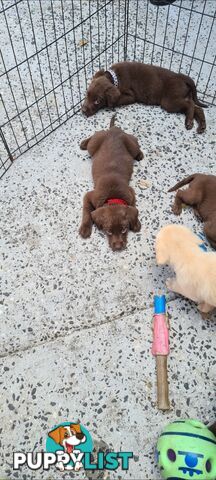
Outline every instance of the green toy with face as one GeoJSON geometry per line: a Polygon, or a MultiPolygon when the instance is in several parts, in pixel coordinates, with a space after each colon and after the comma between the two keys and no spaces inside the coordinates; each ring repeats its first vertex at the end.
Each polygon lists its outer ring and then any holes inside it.
{"type": "Polygon", "coordinates": [[[196,420],[188,420],[177,421],[170,424],[165,428],[158,440],[156,453],[162,477],[167,480],[191,479],[194,480],[216,480],[216,438],[212,432],[202,423],[196,420]]]}

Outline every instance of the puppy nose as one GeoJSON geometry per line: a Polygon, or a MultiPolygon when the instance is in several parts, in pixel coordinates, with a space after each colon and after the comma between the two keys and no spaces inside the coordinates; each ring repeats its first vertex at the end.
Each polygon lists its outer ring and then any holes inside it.
{"type": "Polygon", "coordinates": [[[76,433],[76,437],[80,440],[82,440],[84,438],[84,434],[82,432],[80,433],[76,433]]]}
{"type": "Polygon", "coordinates": [[[123,243],[119,241],[117,241],[113,243],[113,249],[114,251],[121,250],[123,247],[123,243]]]}
{"type": "Polygon", "coordinates": [[[92,113],[89,108],[83,105],[81,109],[82,109],[83,114],[87,116],[88,118],[92,113]]]}

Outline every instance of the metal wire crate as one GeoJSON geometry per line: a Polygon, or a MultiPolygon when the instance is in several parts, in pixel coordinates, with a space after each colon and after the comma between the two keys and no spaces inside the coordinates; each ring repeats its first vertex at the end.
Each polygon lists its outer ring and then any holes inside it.
{"type": "Polygon", "coordinates": [[[40,141],[78,112],[86,90],[88,81],[101,66],[106,68],[115,62],[125,60],[137,60],[159,65],[189,74],[195,81],[201,97],[210,104],[216,104],[215,63],[215,16],[216,6],[214,0],[179,0],[167,7],[156,7],[146,0],[1,0],[0,6],[1,44],[0,89],[1,111],[0,144],[0,176],[12,165],[13,160],[40,141]]]}

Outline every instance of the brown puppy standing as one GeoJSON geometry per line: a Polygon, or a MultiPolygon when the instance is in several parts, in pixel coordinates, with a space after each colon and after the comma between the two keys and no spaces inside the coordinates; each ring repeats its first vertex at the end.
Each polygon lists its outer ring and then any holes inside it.
{"type": "Polygon", "coordinates": [[[83,205],[83,213],[82,222],[79,232],[82,237],[87,239],[91,234],[93,222],[108,235],[109,244],[113,251],[120,250],[126,247],[128,229],[137,232],[141,229],[141,225],[138,219],[138,211],[135,207],[135,194],[133,189],[128,185],[133,171],[133,159],[140,160],[144,157],[136,138],[132,135],[124,133],[121,129],[114,126],[114,116],[112,118],[109,130],[97,132],[91,137],[81,142],[80,148],[88,151],[93,158],[92,172],[94,183],[94,190],[85,194],[83,205]]]}
{"type": "Polygon", "coordinates": [[[196,214],[205,222],[204,231],[211,245],[216,249],[216,176],[212,175],[198,174],[194,174],[179,182],[173,187],[168,190],[170,193],[189,183],[189,188],[185,190],[178,190],[175,199],[173,207],[173,212],[178,216],[182,210],[182,202],[193,207],[196,214]]]}
{"type": "Polygon", "coordinates": [[[147,105],[159,105],[168,112],[181,112],[186,114],[185,125],[187,129],[192,129],[194,118],[198,123],[197,133],[203,133],[206,127],[205,115],[201,107],[207,106],[198,100],[195,83],[190,77],[180,73],[176,73],[160,67],[136,62],[121,62],[112,65],[111,69],[106,71],[102,70],[98,71],[94,76],[87,91],[87,94],[82,109],[84,113],[88,116],[92,115],[105,106],[110,107],[131,104],[137,102],[147,105]]]}

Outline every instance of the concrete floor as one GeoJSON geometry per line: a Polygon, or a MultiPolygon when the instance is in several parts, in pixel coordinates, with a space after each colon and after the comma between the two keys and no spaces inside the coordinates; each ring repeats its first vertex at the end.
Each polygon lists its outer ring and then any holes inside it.
{"type": "MultiPolygon", "coordinates": [[[[87,120],[79,113],[42,142],[18,159],[4,177],[1,184],[3,202],[1,220],[3,231],[2,259],[1,344],[2,375],[1,392],[1,455],[0,479],[70,479],[74,474],[59,474],[54,468],[49,472],[32,473],[24,467],[20,473],[12,471],[12,454],[16,451],[40,451],[45,448],[47,432],[60,422],[80,420],[98,442],[104,441],[106,445],[114,450],[134,451],[134,458],[127,473],[120,471],[110,474],[109,479],[156,480],[161,478],[154,459],[154,450],[158,436],[165,425],[176,418],[195,417],[206,423],[215,421],[215,347],[216,314],[208,321],[202,320],[194,304],[167,291],[164,283],[170,272],[168,268],[157,267],[155,263],[154,241],[157,231],[164,225],[172,222],[185,224],[199,234],[203,227],[188,207],[178,219],[171,212],[173,196],[166,191],[181,178],[193,172],[216,173],[215,160],[215,106],[206,110],[207,132],[199,137],[195,130],[185,131],[183,115],[170,115],[158,108],[134,105],[118,109],[116,123],[126,131],[137,135],[144,154],[144,159],[134,164],[134,173],[131,184],[135,189],[142,227],[139,234],[130,233],[126,252],[114,253],[109,249],[105,236],[95,229],[90,239],[82,240],[78,233],[81,216],[83,194],[92,188],[91,161],[87,153],[79,150],[79,142],[95,131],[108,127],[113,112],[106,110],[87,120]],[[155,359],[151,356],[153,295],[159,292],[166,292],[171,326],[170,337],[169,375],[171,410],[165,413],[158,411],[156,405],[156,382],[155,359]],[[143,190],[142,179],[148,181],[149,187],[143,190]]],[[[75,478],[84,480],[83,473],[76,473],[75,478]]],[[[94,480],[105,477],[94,474],[94,480]]],[[[142,46],[137,44],[137,56],[142,46]]]]}
{"type": "MultiPolygon", "coordinates": [[[[168,187],[192,171],[216,173],[214,158],[215,108],[209,108],[207,112],[207,132],[199,137],[194,129],[189,132],[184,129],[184,118],[180,115],[169,115],[160,109],[135,105],[119,109],[117,121],[126,131],[136,133],[145,155],[144,160],[134,165],[134,173],[131,185],[135,188],[142,226],[140,234],[130,234],[127,251],[115,254],[109,249],[105,236],[94,229],[91,239],[84,241],[78,235],[83,194],[91,188],[91,161],[88,154],[79,150],[80,140],[94,131],[108,126],[111,112],[104,110],[87,121],[81,114],[69,121],[54,134],[17,160],[3,180],[3,212],[2,221],[4,237],[2,270],[3,286],[1,326],[3,338],[1,349],[3,368],[1,409],[3,462],[1,468],[1,478],[31,478],[29,471],[12,472],[12,452],[20,450],[30,451],[43,449],[47,431],[59,422],[79,419],[96,438],[102,439],[116,450],[133,450],[135,457],[129,471],[122,476],[116,473],[111,478],[140,479],[160,479],[154,460],[154,449],[158,435],[165,424],[177,417],[195,417],[208,423],[215,419],[215,316],[209,321],[203,321],[193,303],[166,292],[165,282],[169,269],[156,267],[154,249],[155,234],[162,225],[172,222],[184,223],[198,233],[203,229],[189,208],[178,219],[171,212],[172,196],[167,193],[168,187]],[[150,351],[152,336],[152,296],[160,290],[168,294],[168,311],[171,318],[169,370],[171,412],[160,413],[156,407],[155,362],[150,351]],[[142,190],[141,179],[147,179],[150,185],[148,189],[142,190]]],[[[44,478],[52,478],[51,473],[39,474],[44,478]]],[[[54,478],[62,478],[61,474],[54,473],[54,478]]]]}

